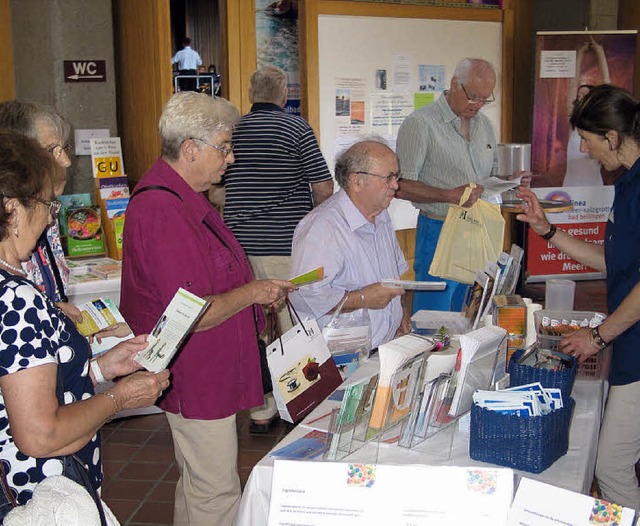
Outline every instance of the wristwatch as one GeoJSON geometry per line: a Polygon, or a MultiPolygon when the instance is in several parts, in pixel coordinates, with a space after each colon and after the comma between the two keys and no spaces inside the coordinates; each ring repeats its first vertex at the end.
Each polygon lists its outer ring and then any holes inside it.
{"type": "Polygon", "coordinates": [[[590,329],[590,336],[592,343],[596,345],[600,350],[604,349],[608,344],[608,343],[604,341],[599,332],[599,327],[595,326],[590,329]]]}
{"type": "Polygon", "coordinates": [[[557,227],[553,224],[552,223],[548,232],[540,235],[541,238],[548,241],[549,240],[555,235],[557,231],[557,227]]]}

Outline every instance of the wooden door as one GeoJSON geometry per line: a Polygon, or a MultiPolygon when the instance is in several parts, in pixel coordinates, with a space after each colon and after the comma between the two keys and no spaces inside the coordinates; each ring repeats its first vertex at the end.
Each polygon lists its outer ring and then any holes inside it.
{"type": "Polygon", "coordinates": [[[15,98],[15,87],[13,63],[12,34],[9,0],[0,0],[0,49],[2,49],[2,53],[0,53],[0,102],[15,98]]]}
{"type": "Polygon", "coordinates": [[[114,19],[117,78],[119,131],[121,138],[126,171],[132,185],[138,182],[160,154],[160,141],[158,131],[158,123],[162,108],[172,93],[172,82],[170,12],[169,0],[114,0],[114,19]]]}

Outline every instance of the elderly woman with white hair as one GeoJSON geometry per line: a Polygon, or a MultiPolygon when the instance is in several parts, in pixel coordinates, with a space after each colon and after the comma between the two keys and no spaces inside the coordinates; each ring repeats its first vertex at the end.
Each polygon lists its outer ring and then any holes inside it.
{"type": "Polygon", "coordinates": [[[149,331],[180,287],[212,302],[170,366],[172,385],[158,404],[166,412],[173,436],[176,459],[180,473],[175,496],[174,524],[231,525],[238,506],[241,492],[237,466],[236,412],[262,404],[263,394],[257,336],[264,326],[264,315],[259,305],[278,305],[295,286],[288,281],[272,280],[254,280],[248,260],[239,243],[205,195],[212,185],[219,182],[228,164],[234,161],[231,133],[240,113],[226,100],[192,92],[179,92],[168,101],[160,119],[161,155],[135,189],[127,213],[124,246],[121,311],[135,333],[149,331]]]}
{"type": "MultiPolygon", "coordinates": [[[[56,199],[64,192],[66,181],[65,170],[71,166],[68,141],[71,129],[69,123],[54,109],[48,106],[28,101],[11,100],[0,103],[0,128],[6,128],[36,140],[49,154],[63,170],[59,170],[59,176],[54,188],[54,192],[56,199]]],[[[22,263],[22,267],[27,273],[28,277],[38,288],[54,301],[61,310],[74,321],[81,321],[81,312],[67,301],[66,290],[68,283],[69,273],[60,239],[60,230],[58,216],[54,214],[53,220],[42,234],[29,260],[22,263]]]]}

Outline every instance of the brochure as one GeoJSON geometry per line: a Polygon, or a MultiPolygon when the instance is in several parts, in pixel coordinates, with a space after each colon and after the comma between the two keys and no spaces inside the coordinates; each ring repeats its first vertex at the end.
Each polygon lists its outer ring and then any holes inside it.
{"type": "Polygon", "coordinates": [[[507,526],[555,526],[560,524],[565,525],[585,525],[632,526],[634,519],[635,511],[606,501],[577,493],[524,477],[521,480],[506,523],[507,526]]]}
{"type": "Polygon", "coordinates": [[[82,321],[75,324],[81,334],[85,336],[89,336],[97,333],[102,330],[120,323],[126,323],[124,319],[114,303],[111,299],[103,298],[97,298],[89,302],[77,306],[82,315],[82,321]]]}
{"type": "Polygon", "coordinates": [[[380,430],[399,421],[408,414],[417,389],[422,387],[421,383],[426,354],[435,347],[436,343],[412,334],[408,334],[384,344],[379,347],[380,366],[379,381],[374,401],[369,427],[368,437],[374,436],[380,430]]]}
{"type": "Polygon", "coordinates": [[[316,430],[313,430],[289,444],[270,453],[271,457],[286,459],[312,459],[320,456],[328,449],[328,433],[316,430]]]}
{"type": "Polygon", "coordinates": [[[300,286],[307,285],[315,282],[320,281],[324,278],[324,267],[318,267],[318,268],[295,277],[291,278],[289,281],[294,284],[300,286]]]}
{"type": "Polygon", "coordinates": [[[180,287],[156,324],[148,338],[148,347],[136,355],[134,359],[149,371],[158,372],[166,368],[178,350],[181,343],[204,312],[210,303],[180,287]]]}
{"type": "Polygon", "coordinates": [[[471,409],[473,392],[478,389],[486,389],[491,385],[495,371],[497,358],[501,349],[504,353],[507,331],[497,326],[487,326],[464,335],[460,336],[460,366],[456,380],[451,382],[455,387],[451,401],[451,405],[448,412],[449,416],[456,417],[471,409]]]}
{"type": "Polygon", "coordinates": [[[402,288],[406,290],[429,291],[443,291],[446,287],[446,282],[442,281],[417,281],[394,279],[383,279],[381,282],[382,286],[392,288],[402,288]]]}

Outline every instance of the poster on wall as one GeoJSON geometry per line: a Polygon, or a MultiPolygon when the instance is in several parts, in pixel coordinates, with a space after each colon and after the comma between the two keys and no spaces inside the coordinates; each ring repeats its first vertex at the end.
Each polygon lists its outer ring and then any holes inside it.
{"type": "Polygon", "coordinates": [[[298,37],[298,0],[255,0],[256,22],[256,40],[257,62],[258,68],[270,64],[280,67],[288,73],[288,99],[284,109],[290,114],[300,115],[300,83],[298,37]]]}
{"type": "MultiPolygon", "coordinates": [[[[569,117],[576,103],[595,85],[610,83],[632,91],[633,85],[637,31],[615,31],[611,32],[538,32],[537,40],[532,150],[532,170],[535,175],[532,185],[541,199],[561,199],[572,202],[574,211],[563,214],[553,214],[548,217],[552,222],[583,239],[602,243],[609,210],[613,201],[613,183],[622,174],[621,170],[610,172],[603,169],[599,163],[580,151],[580,138],[576,130],[571,129],[569,117]]],[[[591,279],[602,275],[551,248],[530,230],[527,237],[527,269],[530,281],[541,281],[552,275],[569,275],[575,279],[591,279]]]]}

